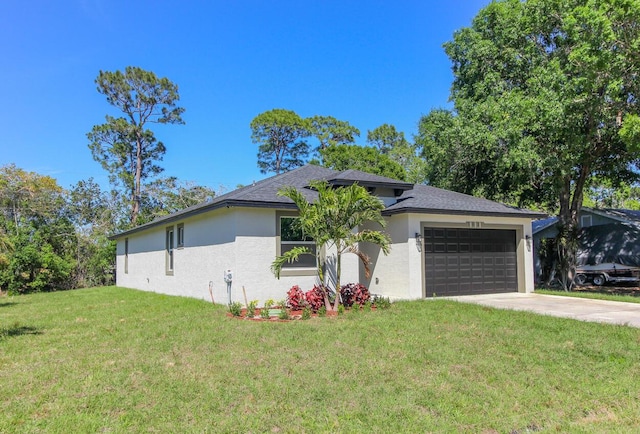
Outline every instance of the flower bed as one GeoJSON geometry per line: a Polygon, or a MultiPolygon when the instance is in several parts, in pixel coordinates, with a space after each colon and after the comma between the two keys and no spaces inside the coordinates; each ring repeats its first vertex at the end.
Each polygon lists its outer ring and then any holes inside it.
{"type": "MultiPolygon", "coordinates": [[[[378,296],[371,297],[367,288],[360,284],[348,284],[341,287],[340,294],[341,303],[336,310],[327,310],[325,306],[325,294],[335,297],[326,287],[316,286],[306,293],[297,285],[293,286],[287,293],[287,298],[277,304],[272,300],[266,300],[262,308],[257,307],[259,301],[253,300],[243,309],[241,302],[234,302],[229,305],[228,316],[244,319],[259,321],[277,321],[306,320],[313,317],[336,316],[348,312],[356,312],[390,308],[390,299],[378,296]]],[[[329,301],[333,302],[330,296],[329,301]]]]}

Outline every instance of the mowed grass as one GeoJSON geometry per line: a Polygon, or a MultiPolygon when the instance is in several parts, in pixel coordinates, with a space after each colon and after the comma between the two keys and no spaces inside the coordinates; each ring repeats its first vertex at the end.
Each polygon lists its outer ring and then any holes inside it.
{"type": "MultiPolygon", "coordinates": [[[[579,288],[572,291],[566,291],[554,289],[536,289],[535,292],[537,293],[549,295],[555,295],[580,298],[596,299],[614,301],[633,303],[640,303],[640,297],[631,295],[614,294],[603,292],[599,292],[592,290],[584,290],[579,288]]],[[[607,291],[606,286],[601,291],[607,291]]]]}
{"type": "Polygon", "coordinates": [[[197,300],[167,296],[114,287],[0,298],[0,432],[128,432],[364,432],[368,433],[413,432],[525,433],[530,432],[636,432],[640,423],[640,329],[589,323],[439,300],[395,303],[390,310],[282,323],[246,321],[227,317],[225,308],[197,300]]]}

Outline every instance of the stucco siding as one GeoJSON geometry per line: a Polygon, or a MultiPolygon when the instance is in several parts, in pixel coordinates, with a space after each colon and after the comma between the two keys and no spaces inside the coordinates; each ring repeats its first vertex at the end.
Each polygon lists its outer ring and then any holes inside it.
{"type": "MultiPolygon", "coordinates": [[[[412,273],[417,271],[411,269],[411,261],[409,261],[408,219],[406,214],[401,214],[386,219],[388,225],[383,229],[392,239],[390,253],[385,256],[381,249],[376,246],[364,244],[361,248],[369,255],[372,261],[372,272],[369,281],[369,288],[372,293],[384,295],[396,299],[405,299],[410,298],[410,278],[412,273]]],[[[372,229],[380,229],[375,226],[368,226],[372,229]]],[[[421,273],[419,267],[417,273],[421,273]]]]}
{"type": "MultiPolygon", "coordinates": [[[[211,282],[215,301],[224,304],[228,303],[227,287],[223,278],[225,270],[232,270],[231,300],[244,302],[243,285],[249,300],[257,300],[262,304],[266,299],[283,300],[290,286],[299,285],[305,292],[318,282],[314,273],[287,273],[278,280],[271,274],[270,267],[278,251],[275,209],[232,207],[209,212],[120,238],[117,247],[117,285],[173,295],[186,296],[209,300],[209,282],[211,282]],[[166,273],[166,227],[177,229],[178,225],[184,225],[184,247],[175,248],[173,273],[166,273]],[[128,242],[127,270],[125,274],[125,238],[128,242]]],[[[418,299],[424,297],[424,257],[414,235],[430,225],[468,225],[472,221],[484,228],[506,228],[516,230],[518,266],[518,291],[529,292],[533,290],[533,255],[527,248],[525,237],[532,234],[530,218],[476,217],[430,214],[398,214],[386,218],[387,226],[384,230],[392,237],[391,253],[385,256],[378,247],[364,243],[359,248],[371,258],[371,276],[367,279],[357,256],[352,254],[343,255],[341,283],[360,282],[368,286],[372,293],[379,294],[395,299],[418,299]]],[[[328,249],[326,253],[330,263],[336,250],[328,249]]],[[[369,229],[381,229],[376,225],[369,225],[369,229]]]]}
{"type": "Polygon", "coordinates": [[[118,268],[117,285],[172,295],[179,295],[205,299],[209,299],[209,280],[214,282],[214,298],[221,301],[226,294],[226,286],[216,285],[217,281],[222,279],[224,267],[235,264],[235,221],[231,212],[223,210],[217,213],[215,219],[209,218],[205,215],[199,216],[128,237],[128,273],[121,272],[124,268],[124,246],[124,239],[118,240],[118,268]],[[170,227],[176,229],[178,224],[184,224],[184,247],[174,248],[174,265],[172,274],[167,272],[166,259],[166,230],[170,227]]]}
{"type": "MultiPolygon", "coordinates": [[[[282,276],[278,281],[270,271],[270,267],[277,254],[276,225],[276,211],[272,209],[246,208],[230,208],[211,212],[119,239],[117,246],[117,284],[121,286],[167,294],[185,296],[210,300],[209,285],[211,281],[215,303],[227,304],[229,300],[224,275],[225,270],[232,270],[231,300],[244,302],[243,285],[249,300],[257,300],[261,303],[268,299],[282,300],[291,286],[298,285],[305,291],[311,289],[318,279],[313,275],[282,276]],[[173,274],[166,274],[166,227],[176,227],[184,224],[184,247],[175,248],[173,274]],[[128,239],[128,266],[125,274],[125,239],[128,239]]],[[[347,268],[351,267],[347,258],[347,268]]]]}

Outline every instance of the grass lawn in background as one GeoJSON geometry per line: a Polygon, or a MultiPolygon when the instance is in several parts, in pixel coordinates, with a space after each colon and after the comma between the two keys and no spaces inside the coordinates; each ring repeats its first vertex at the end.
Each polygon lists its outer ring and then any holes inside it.
{"type": "Polygon", "coordinates": [[[336,317],[287,322],[257,322],[226,317],[226,308],[203,301],[111,287],[0,298],[0,432],[380,432],[500,432],[634,432],[640,424],[640,330],[629,327],[590,323],[435,299],[396,303],[388,310],[354,313],[336,317]]]}
{"type": "Polygon", "coordinates": [[[607,292],[611,290],[606,287],[599,289],[586,289],[578,287],[572,291],[568,291],[553,289],[536,289],[535,293],[550,295],[565,296],[570,297],[594,299],[635,303],[640,303],[640,298],[636,295],[628,295],[618,289],[615,293],[607,292]]]}

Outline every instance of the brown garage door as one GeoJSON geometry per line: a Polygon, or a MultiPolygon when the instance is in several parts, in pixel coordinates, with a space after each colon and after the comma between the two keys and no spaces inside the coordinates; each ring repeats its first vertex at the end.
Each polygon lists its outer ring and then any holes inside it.
{"type": "Polygon", "coordinates": [[[474,294],[512,292],[517,291],[516,230],[438,228],[424,228],[425,267],[426,297],[437,296],[468,295],[474,294]]]}

